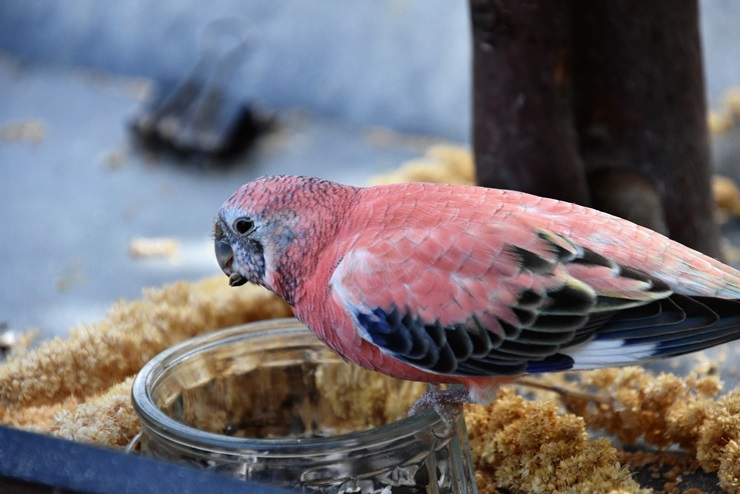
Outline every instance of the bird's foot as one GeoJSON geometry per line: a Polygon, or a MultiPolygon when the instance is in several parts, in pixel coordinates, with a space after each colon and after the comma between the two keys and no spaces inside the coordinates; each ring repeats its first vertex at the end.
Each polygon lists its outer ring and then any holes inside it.
{"type": "Polygon", "coordinates": [[[443,390],[437,387],[425,392],[409,410],[409,416],[413,415],[426,408],[433,408],[442,419],[446,425],[446,429],[439,438],[444,439],[449,439],[455,436],[457,432],[457,425],[458,419],[463,410],[463,404],[471,402],[470,394],[466,388],[458,388],[443,390]]]}

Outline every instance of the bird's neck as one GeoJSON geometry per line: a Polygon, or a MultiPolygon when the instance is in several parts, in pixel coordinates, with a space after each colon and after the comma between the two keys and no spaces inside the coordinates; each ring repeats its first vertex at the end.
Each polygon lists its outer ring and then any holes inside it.
{"type": "Polygon", "coordinates": [[[328,182],[324,185],[327,190],[315,191],[318,199],[313,205],[312,214],[303,216],[302,235],[296,235],[286,247],[282,255],[277,256],[278,261],[272,270],[272,276],[268,282],[269,288],[293,306],[300,303],[308,294],[320,289],[325,289],[332,272],[343,255],[342,251],[343,239],[353,227],[353,211],[357,203],[359,189],[328,182]]]}

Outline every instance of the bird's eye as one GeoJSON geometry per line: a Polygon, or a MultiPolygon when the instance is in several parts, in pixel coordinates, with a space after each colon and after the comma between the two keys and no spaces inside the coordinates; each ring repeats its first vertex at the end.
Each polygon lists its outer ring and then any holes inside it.
{"type": "Polygon", "coordinates": [[[234,222],[233,227],[234,231],[241,235],[245,235],[251,232],[254,228],[254,222],[247,218],[239,218],[234,222]]]}

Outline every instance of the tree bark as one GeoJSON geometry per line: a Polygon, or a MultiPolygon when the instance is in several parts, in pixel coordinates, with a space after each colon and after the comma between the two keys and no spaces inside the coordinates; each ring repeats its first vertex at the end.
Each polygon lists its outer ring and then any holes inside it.
{"type": "MultiPolygon", "coordinates": [[[[576,0],[574,10],[575,72],[576,110],[581,154],[590,182],[603,180],[604,174],[641,175],[651,184],[663,209],[666,233],[680,242],[712,255],[718,255],[717,230],[713,215],[704,79],[696,0],[650,1],[630,0],[608,1],[576,0]]],[[[630,197],[614,201],[615,209],[607,212],[625,216],[625,210],[655,209],[647,192],[639,205],[630,197]]],[[[593,193],[595,207],[600,207],[602,195],[619,195],[619,190],[606,188],[601,194],[593,193]]]]}
{"type": "Polygon", "coordinates": [[[713,214],[704,86],[696,0],[651,1],[629,0],[470,0],[473,34],[473,142],[479,185],[514,189],[595,207],[658,230],[689,246],[715,256],[719,254],[717,230],[713,214]]]}
{"type": "Polygon", "coordinates": [[[555,197],[583,204],[588,202],[585,174],[579,160],[574,118],[572,111],[571,52],[573,26],[569,2],[550,0],[471,0],[474,51],[473,64],[473,136],[478,183],[488,187],[512,188],[543,196],[555,197]]]}

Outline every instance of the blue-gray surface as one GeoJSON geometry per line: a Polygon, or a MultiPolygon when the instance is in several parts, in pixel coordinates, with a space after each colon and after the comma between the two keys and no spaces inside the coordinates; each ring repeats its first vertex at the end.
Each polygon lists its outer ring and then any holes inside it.
{"type": "Polygon", "coordinates": [[[15,328],[39,327],[49,333],[62,334],[71,325],[100,319],[113,300],[138,297],[142,288],[180,279],[194,279],[219,273],[209,236],[218,206],[243,182],[267,173],[312,174],[359,185],[381,170],[389,170],[402,161],[419,155],[420,149],[370,146],[363,127],[292,113],[282,114],[282,128],[262,141],[254,152],[226,170],[204,169],[151,158],[130,149],[125,124],[142,105],[133,91],[138,81],[41,66],[22,66],[6,58],[0,60],[0,114],[6,122],[36,121],[45,125],[44,136],[36,144],[22,139],[0,141],[0,159],[4,176],[0,183],[0,208],[3,212],[0,274],[4,291],[0,300],[0,318],[15,328]],[[171,260],[138,260],[129,256],[128,247],[134,237],[169,237],[178,238],[181,252],[171,260]]]}
{"type": "Polygon", "coordinates": [[[44,136],[35,145],[20,139],[0,140],[0,163],[5,176],[0,182],[0,207],[2,211],[0,322],[6,321],[12,328],[40,327],[46,334],[63,334],[69,326],[101,319],[112,300],[136,298],[143,287],[218,273],[208,237],[213,217],[220,203],[241,183],[264,173],[306,173],[359,184],[378,171],[391,168],[422,151],[396,146],[381,148],[367,144],[365,125],[387,125],[401,131],[439,135],[463,141],[468,137],[468,38],[465,5],[436,1],[432,8],[420,1],[339,2],[291,1],[146,2],[137,0],[109,3],[82,0],[26,2],[9,0],[0,3],[0,49],[8,53],[0,62],[0,126],[32,121],[45,124],[44,136]],[[252,50],[230,88],[247,98],[257,99],[278,110],[307,109],[311,117],[281,115],[286,128],[243,163],[225,172],[198,172],[164,162],[154,163],[128,151],[126,124],[141,106],[134,75],[166,84],[182,79],[191,70],[203,50],[204,30],[213,20],[233,17],[249,26],[252,50]],[[176,263],[160,260],[133,260],[128,253],[129,242],[133,237],[176,236],[182,247],[176,263]],[[88,73],[85,69],[100,69],[110,74],[88,73]]]}

